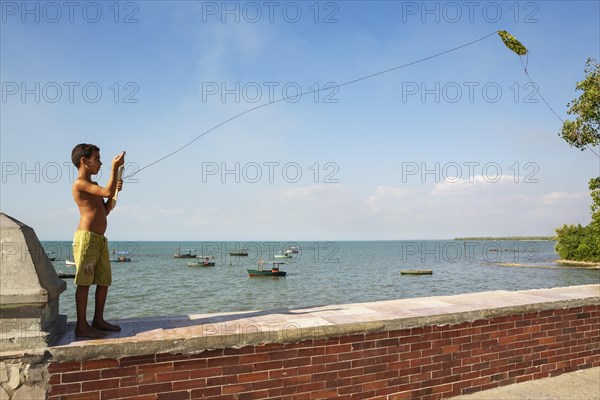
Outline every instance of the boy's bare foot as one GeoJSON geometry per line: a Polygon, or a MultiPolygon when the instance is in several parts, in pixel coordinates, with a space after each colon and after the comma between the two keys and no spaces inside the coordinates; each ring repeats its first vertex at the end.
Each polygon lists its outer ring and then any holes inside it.
{"type": "Polygon", "coordinates": [[[117,332],[122,330],[121,329],[118,325],[111,324],[104,320],[98,321],[94,320],[92,323],[92,327],[103,331],[113,331],[117,332]]]}
{"type": "Polygon", "coordinates": [[[75,331],[75,336],[78,337],[97,339],[104,338],[106,335],[106,333],[94,328],[89,326],[85,326],[84,328],[76,328],[75,331]]]}

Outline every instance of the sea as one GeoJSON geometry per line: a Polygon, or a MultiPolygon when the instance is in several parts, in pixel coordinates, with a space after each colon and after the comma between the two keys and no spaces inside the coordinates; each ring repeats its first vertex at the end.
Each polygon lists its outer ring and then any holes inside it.
{"type": "MultiPolygon", "coordinates": [[[[126,253],[131,262],[112,262],[113,283],[109,290],[105,313],[107,319],[168,316],[256,310],[299,308],[326,305],[369,302],[405,298],[450,295],[483,291],[536,289],[600,283],[600,270],[574,267],[560,267],[554,262],[559,258],[554,249],[555,241],[470,240],[442,240],[406,241],[199,242],[110,242],[110,251],[126,253]],[[256,269],[261,260],[284,262],[279,268],[288,274],[284,277],[249,277],[247,269],[256,269]],[[173,258],[174,253],[182,249],[195,250],[196,254],[215,256],[215,267],[190,267],[187,259],[173,258]],[[292,245],[299,251],[286,259],[274,257],[292,245]],[[402,275],[402,270],[432,270],[432,275],[402,275]],[[229,253],[245,249],[249,256],[233,256],[229,253]]],[[[72,259],[71,242],[41,242],[45,250],[57,258],[52,262],[57,272],[74,274],[75,268],[66,265],[65,260],[72,259]]],[[[67,315],[70,322],[76,319],[73,279],[65,278],[67,289],[60,296],[60,313],[67,315]]],[[[88,318],[93,315],[93,288],[90,292],[88,318]]]]}

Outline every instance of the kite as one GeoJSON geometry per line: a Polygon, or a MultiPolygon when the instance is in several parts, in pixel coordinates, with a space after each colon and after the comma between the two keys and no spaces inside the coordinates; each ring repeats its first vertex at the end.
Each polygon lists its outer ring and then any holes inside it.
{"type": "Polygon", "coordinates": [[[502,30],[498,30],[498,34],[506,46],[511,50],[520,56],[526,55],[528,52],[527,48],[521,43],[513,36],[506,31],[502,30]]]}

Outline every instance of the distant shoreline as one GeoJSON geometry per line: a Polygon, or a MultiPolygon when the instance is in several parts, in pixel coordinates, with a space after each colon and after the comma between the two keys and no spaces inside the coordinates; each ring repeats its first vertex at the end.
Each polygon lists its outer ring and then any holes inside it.
{"type": "Polygon", "coordinates": [[[464,241],[492,241],[502,240],[525,241],[553,241],[557,239],[552,236],[510,236],[508,237],[464,237],[456,238],[453,240],[464,241]]]}

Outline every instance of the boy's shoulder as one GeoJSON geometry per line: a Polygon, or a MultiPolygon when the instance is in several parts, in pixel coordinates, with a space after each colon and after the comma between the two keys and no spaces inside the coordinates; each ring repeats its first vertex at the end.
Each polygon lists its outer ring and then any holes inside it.
{"type": "Polygon", "coordinates": [[[89,184],[96,185],[97,187],[98,183],[98,182],[85,179],[81,178],[76,178],[74,182],[73,183],[73,188],[75,189],[82,188],[82,189],[89,184]]]}

